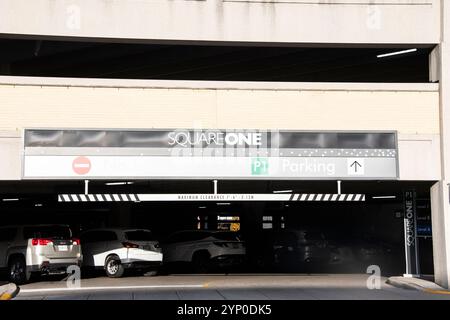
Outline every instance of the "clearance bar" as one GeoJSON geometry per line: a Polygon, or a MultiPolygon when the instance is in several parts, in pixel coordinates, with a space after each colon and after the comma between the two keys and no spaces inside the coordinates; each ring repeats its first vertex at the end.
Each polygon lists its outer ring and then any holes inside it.
{"type": "Polygon", "coordinates": [[[365,194],[318,194],[296,193],[290,194],[62,194],[58,195],[58,202],[122,202],[169,201],[303,201],[352,202],[365,201],[365,194]]]}

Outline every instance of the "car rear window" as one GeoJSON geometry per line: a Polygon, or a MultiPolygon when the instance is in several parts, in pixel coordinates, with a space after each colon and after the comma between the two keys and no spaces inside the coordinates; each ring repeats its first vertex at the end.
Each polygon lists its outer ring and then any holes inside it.
{"type": "Polygon", "coordinates": [[[65,226],[36,226],[32,227],[24,227],[24,239],[36,238],[40,238],[63,239],[71,239],[72,235],[70,228],[65,226]]]}
{"type": "Polygon", "coordinates": [[[152,233],[153,232],[147,231],[137,230],[139,231],[129,231],[125,232],[126,238],[131,241],[150,241],[155,240],[155,238],[152,233]]]}
{"type": "Polygon", "coordinates": [[[213,237],[220,240],[229,241],[240,241],[240,236],[238,233],[234,232],[218,232],[213,234],[213,237]]]}

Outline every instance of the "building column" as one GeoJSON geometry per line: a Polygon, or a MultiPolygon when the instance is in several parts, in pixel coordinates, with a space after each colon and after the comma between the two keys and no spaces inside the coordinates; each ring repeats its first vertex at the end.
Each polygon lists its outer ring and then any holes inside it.
{"type": "Polygon", "coordinates": [[[433,258],[435,282],[439,285],[445,288],[449,288],[450,280],[450,229],[449,220],[450,214],[449,205],[448,186],[442,180],[433,185],[431,189],[431,200],[432,222],[433,250],[433,258]]]}
{"type": "Polygon", "coordinates": [[[445,288],[449,288],[450,282],[450,204],[449,200],[450,166],[450,1],[446,0],[441,0],[441,45],[432,53],[430,61],[430,69],[436,66],[437,68],[436,72],[432,72],[432,80],[440,80],[440,136],[441,158],[441,180],[434,185],[431,189],[432,215],[433,247],[435,282],[445,288]],[[438,56],[439,64],[433,63],[438,56]]]}

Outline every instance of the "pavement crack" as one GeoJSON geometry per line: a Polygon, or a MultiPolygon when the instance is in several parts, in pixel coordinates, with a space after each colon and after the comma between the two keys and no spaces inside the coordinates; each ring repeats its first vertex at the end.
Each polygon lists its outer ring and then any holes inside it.
{"type": "Polygon", "coordinates": [[[273,300],[269,297],[271,296],[269,296],[265,293],[264,292],[262,289],[257,289],[256,292],[260,293],[262,295],[268,299],[269,300],[273,300]]]}
{"type": "Polygon", "coordinates": [[[229,300],[217,289],[215,290],[218,294],[219,295],[225,300],[229,300]]]}

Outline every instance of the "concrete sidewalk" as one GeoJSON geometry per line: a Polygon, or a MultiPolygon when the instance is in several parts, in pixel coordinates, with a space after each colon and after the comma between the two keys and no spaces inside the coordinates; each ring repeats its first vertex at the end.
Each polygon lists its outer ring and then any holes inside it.
{"type": "Polygon", "coordinates": [[[331,299],[348,300],[421,300],[425,299],[450,300],[450,295],[434,294],[417,290],[407,290],[389,285],[386,278],[381,278],[381,287],[377,289],[368,289],[367,282],[369,275],[363,274],[349,274],[345,275],[325,274],[266,274],[245,274],[235,275],[178,275],[147,277],[127,277],[116,279],[101,277],[81,280],[81,286],[77,288],[68,288],[64,281],[45,281],[28,284],[22,287],[17,299],[71,300],[84,299],[82,300],[103,299],[136,300],[140,299],[153,300],[165,299],[174,300],[245,300],[249,299],[264,300],[327,300],[331,299]]]}

